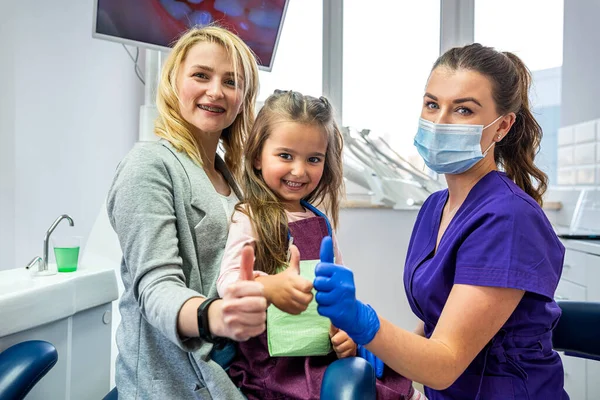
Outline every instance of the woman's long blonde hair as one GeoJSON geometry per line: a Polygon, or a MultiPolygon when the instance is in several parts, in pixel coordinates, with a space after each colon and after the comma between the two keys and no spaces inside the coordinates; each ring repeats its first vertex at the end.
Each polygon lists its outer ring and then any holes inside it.
{"type": "Polygon", "coordinates": [[[258,69],[255,56],[248,46],[237,36],[226,29],[216,25],[210,25],[199,28],[192,28],[182,35],[173,47],[163,67],[158,87],[156,101],[158,113],[158,117],[155,123],[155,134],[167,140],[179,151],[184,152],[198,164],[202,166],[202,158],[207,156],[199,143],[195,139],[190,126],[181,115],[177,84],[179,70],[189,51],[196,44],[205,42],[218,44],[223,47],[232,60],[236,77],[241,70],[244,81],[243,86],[243,108],[230,127],[223,130],[221,137],[225,152],[225,163],[234,176],[239,177],[241,170],[241,162],[243,151],[243,145],[254,120],[255,113],[254,108],[258,91],[258,69]]]}
{"type": "Polygon", "coordinates": [[[342,158],[343,138],[336,122],[333,108],[325,97],[316,98],[291,91],[275,91],[265,102],[257,117],[246,144],[242,185],[245,197],[243,202],[235,206],[237,210],[246,214],[250,219],[257,236],[255,269],[271,274],[275,273],[287,263],[288,233],[288,223],[283,204],[274,192],[266,185],[259,170],[254,167],[254,161],[260,158],[265,142],[269,136],[274,124],[284,121],[319,126],[327,136],[327,147],[323,174],[316,188],[304,200],[316,206],[321,206],[330,218],[334,229],[337,228],[339,215],[339,201],[343,193],[343,162],[342,158]]]}

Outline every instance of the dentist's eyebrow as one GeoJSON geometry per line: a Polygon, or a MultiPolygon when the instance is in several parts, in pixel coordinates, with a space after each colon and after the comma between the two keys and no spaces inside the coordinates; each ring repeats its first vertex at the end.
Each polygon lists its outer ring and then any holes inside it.
{"type": "Polygon", "coordinates": [[[474,98],[472,97],[467,97],[465,98],[455,99],[453,102],[453,103],[458,104],[468,102],[472,102],[476,104],[480,107],[482,107],[481,103],[474,98]]]}
{"type": "MultiPolygon", "coordinates": [[[[459,104],[467,102],[472,102],[476,104],[480,107],[482,107],[481,103],[476,99],[472,97],[465,97],[467,98],[462,98],[456,99],[452,102],[455,104],[459,104]]],[[[425,93],[423,97],[428,97],[435,101],[439,101],[437,97],[429,93],[425,93]]]]}

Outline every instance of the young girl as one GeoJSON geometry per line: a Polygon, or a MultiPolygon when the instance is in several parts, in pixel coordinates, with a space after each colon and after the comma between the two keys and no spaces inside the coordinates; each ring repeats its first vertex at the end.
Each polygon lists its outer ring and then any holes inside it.
{"type": "MultiPolygon", "coordinates": [[[[271,305],[267,312],[267,332],[240,344],[238,354],[228,372],[233,381],[249,399],[318,399],[323,375],[327,366],[336,359],[356,355],[356,345],[345,333],[332,326],[329,320],[318,316],[312,292],[312,281],[322,238],[332,235],[336,262],[342,261],[332,228],[337,228],[339,211],[338,201],[343,190],[342,155],[343,139],[334,119],[333,109],[324,97],[316,98],[289,91],[277,91],[266,100],[255,122],[245,147],[245,165],[242,183],[246,199],[238,205],[233,216],[217,286],[220,295],[225,294],[228,286],[238,280],[242,248],[249,244],[255,247],[255,276],[264,286],[265,297],[271,305]],[[331,222],[314,206],[322,206],[331,218],[331,222]]],[[[413,394],[411,382],[388,369],[377,385],[378,399],[409,399],[413,394]]]]}

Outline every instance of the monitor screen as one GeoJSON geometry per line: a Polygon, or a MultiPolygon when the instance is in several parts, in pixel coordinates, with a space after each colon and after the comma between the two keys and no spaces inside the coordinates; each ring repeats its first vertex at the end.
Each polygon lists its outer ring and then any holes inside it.
{"type": "Polygon", "coordinates": [[[271,71],[279,37],[282,27],[288,0],[116,0],[95,0],[93,37],[166,51],[184,31],[193,26],[204,25],[215,22],[237,34],[256,54],[260,69],[271,71]]]}

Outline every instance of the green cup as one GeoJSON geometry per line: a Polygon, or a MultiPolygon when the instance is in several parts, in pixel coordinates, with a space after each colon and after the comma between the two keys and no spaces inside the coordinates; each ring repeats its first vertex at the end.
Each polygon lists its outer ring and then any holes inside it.
{"type": "Polygon", "coordinates": [[[73,272],[77,270],[81,242],[82,236],[66,236],[60,237],[52,238],[52,244],[53,244],[57,267],[58,272],[73,272]]]}

